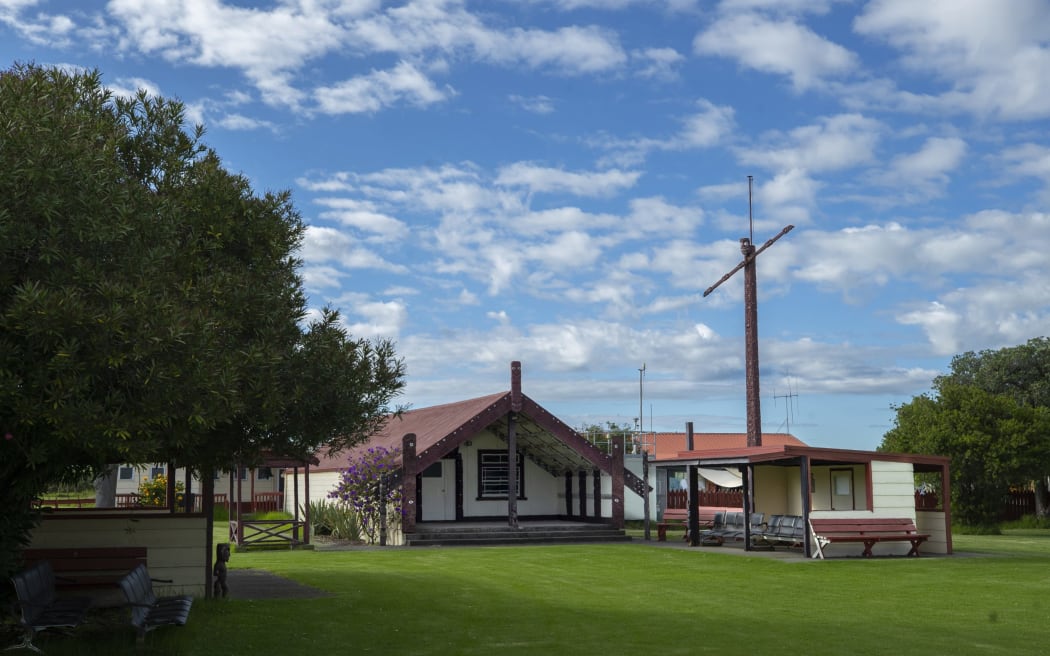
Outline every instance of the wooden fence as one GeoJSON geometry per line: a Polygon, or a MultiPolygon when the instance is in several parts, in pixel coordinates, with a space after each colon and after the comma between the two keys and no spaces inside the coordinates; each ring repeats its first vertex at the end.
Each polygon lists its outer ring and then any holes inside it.
{"type": "Polygon", "coordinates": [[[1034,515],[1036,511],[1035,494],[1034,490],[1011,490],[1005,498],[1001,515],[1001,519],[1005,521],[1017,520],[1027,515],[1034,515]]]}

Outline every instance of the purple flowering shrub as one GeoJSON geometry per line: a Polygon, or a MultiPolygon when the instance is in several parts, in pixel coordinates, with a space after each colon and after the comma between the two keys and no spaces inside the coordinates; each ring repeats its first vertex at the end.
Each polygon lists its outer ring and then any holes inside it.
{"type": "Polygon", "coordinates": [[[400,449],[389,450],[383,447],[373,447],[357,457],[351,457],[348,461],[348,467],[341,471],[338,485],[328,496],[343,503],[355,512],[358,517],[362,532],[372,544],[376,543],[380,534],[382,509],[386,508],[387,524],[399,525],[403,512],[401,484],[392,484],[400,467],[398,463],[400,449]]]}

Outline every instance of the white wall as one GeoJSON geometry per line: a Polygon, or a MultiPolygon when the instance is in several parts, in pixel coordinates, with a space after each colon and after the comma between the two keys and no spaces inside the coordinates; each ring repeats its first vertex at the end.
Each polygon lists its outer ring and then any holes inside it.
{"type": "MultiPolygon", "coordinates": [[[[168,474],[168,467],[164,464],[135,464],[125,463],[118,466],[116,494],[136,494],[142,481],[151,479],[153,468],[164,468],[164,475],[168,474]],[[121,475],[130,476],[122,479],[121,475]]],[[[248,470],[242,482],[241,500],[246,502],[251,501],[252,484],[254,479],[254,489],[256,493],[278,491],[279,487],[280,470],[275,468],[270,479],[260,479],[259,470],[248,470]]],[[[226,494],[229,499],[230,481],[229,472],[220,472],[214,483],[214,491],[218,494],[226,494]]],[[[201,490],[201,481],[194,475],[191,482],[192,493],[199,494],[201,490]]],[[[186,473],[184,468],[177,468],[176,473],[176,481],[185,483],[186,473]]],[[[234,479],[234,496],[236,496],[237,480],[234,479]]]]}
{"type": "Polygon", "coordinates": [[[210,579],[206,571],[206,519],[201,515],[171,514],[166,511],[97,510],[90,513],[77,512],[76,516],[64,515],[61,511],[43,517],[42,521],[31,533],[30,548],[119,547],[138,546],[147,548],[147,564],[151,577],[173,580],[171,584],[154,583],[154,588],[158,595],[181,594],[203,596],[210,579]]]}

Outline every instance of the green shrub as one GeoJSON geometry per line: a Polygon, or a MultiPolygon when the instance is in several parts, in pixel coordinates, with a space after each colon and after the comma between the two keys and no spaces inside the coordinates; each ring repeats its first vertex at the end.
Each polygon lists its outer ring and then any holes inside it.
{"type": "Polygon", "coordinates": [[[313,535],[329,536],[335,539],[354,541],[361,541],[361,529],[359,520],[355,512],[345,504],[322,500],[310,503],[310,511],[313,535]]]}
{"type": "MultiPolygon", "coordinates": [[[[159,474],[152,479],[143,479],[138,487],[139,503],[144,506],[156,506],[161,507],[166,506],[167,496],[167,478],[164,474],[159,474]]],[[[176,493],[176,497],[175,501],[176,507],[181,507],[184,503],[185,484],[181,481],[176,481],[175,487],[176,493]]]]}

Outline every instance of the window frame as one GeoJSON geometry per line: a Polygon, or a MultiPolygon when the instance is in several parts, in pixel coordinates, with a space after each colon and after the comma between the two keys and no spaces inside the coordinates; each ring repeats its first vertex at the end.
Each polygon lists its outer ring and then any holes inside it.
{"type": "MultiPolygon", "coordinates": [[[[507,500],[508,496],[506,481],[509,477],[507,468],[508,454],[507,450],[486,450],[478,449],[477,454],[477,477],[476,481],[477,495],[476,500],[480,501],[507,500]],[[498,471],[492,471],[498,468],[503,470],[503,489],[495,492],[486,492],[485,480],[487,476],[498,475],[498,471]],[[492,459],[502,457],[502,463],[485,462],[487,458],[492,459]]],[[[524,458],[520,450],[517,454],[518,480],[517,500],[527,500],[525,492],[524,458]]]]}

